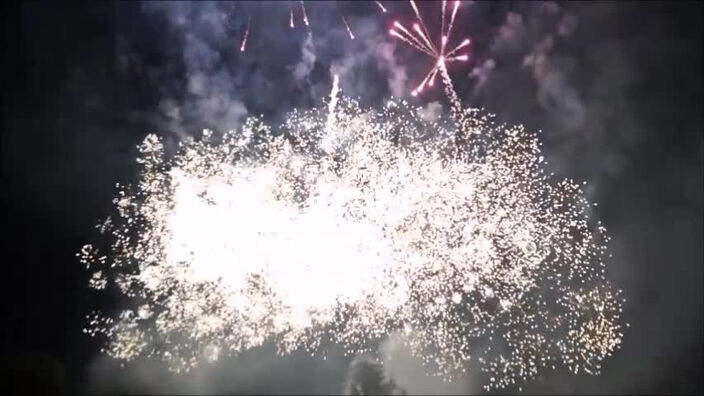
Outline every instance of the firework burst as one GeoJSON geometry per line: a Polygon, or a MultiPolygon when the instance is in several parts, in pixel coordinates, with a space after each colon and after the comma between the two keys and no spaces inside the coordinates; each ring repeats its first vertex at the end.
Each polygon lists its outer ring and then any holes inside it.
{"type": "Polygon", "coordinates": [[[369,352],[371,343],[399,330],[406,334],[410,348],[436,373],[450,378],[465,371],[467,360],[476,359],[486,374],[486,389],[508,386],[563,363],[575,372],[598,373],[601,361],[619,347],[621,298],[604,277],[605,229],[587,221],[587,204],[578,185],[569,180],[555,181],[542,172],[538,138],[519,127],[501,128],[475,110],[464,110],[465,117],[482,132],[471,150],[458,157],[454,137],[462,124],[451,122],[427,123],[404,102],[390,102],[381,112],[361,108],[356,102],[339,96],[337,78],[326,108],[290,114],[276,136],[261,119],[251,118],[239,129],[218,138],[206,131],[201,140],[186,140],[173,158],[165,159],[161,140],[150,134],[140,147],[141,179],[135,187],[123,187],[114,201],[117,214],[98,226],[111,239],[106,254],[87,244],[78,255],[91,272],[90,287],[117,291],[131,306],[116,315],[91,314],[86,333],[106,337],[106,354],[128,361],[144,356],[163,360],[178,372],[273,341],[284,354],[301,348],[324,354],[327,341],[342,344],[350,354],[369,352]]]}
{"type": "Polygon", "coordinates": [[[433,87],[438,73],[440,74],[444,84],[446,93],[454,111],[459,114],[461,105],[447,70],[447,64],[454,62],[464,62],[470,58],[467,54],[458,54],[459,51],[466,47],[472,42],[467,38],[448,51],[448,45],[452,40],[452,32],[456,16],[460,6],[460,1],[454,1],[449,19],[446,24],[446,13],[448,6],[445,0],[441,1],[441,27],[438,37],[438,43],[433,41],[414,0],[409,0],[417,20],[409,30],[402,23],[395,21],[392,29],[389,30],[389,34],[401,40],[421,52],[429,56],[434,60],[434,64],[411,94],[415,96],[422,92],[427,86],[433,87]]]}

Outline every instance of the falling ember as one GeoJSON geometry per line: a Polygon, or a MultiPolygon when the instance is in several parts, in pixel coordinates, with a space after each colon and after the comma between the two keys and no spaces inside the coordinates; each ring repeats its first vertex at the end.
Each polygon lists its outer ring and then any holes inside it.
{"type": "Polygon", "coordinates": [[[251,16],[248,20],[247,26],[245,31],[241,46],[240,47],[240,51],[243,52],[245,51],[250,27],[251,20],[251,16]]]}
{"type": "Polygon", "coordinates": [[[380,1],[375,1],[375,2],[380,9],[383,13],[386,13],[387,11],[386,9],[380,1]]]}
{"type": "Polygon", "coordinates": [[[355,37],[345,17],[343,16],[342,15],[342,20],[345,26],[347,31],[350,38],[350,39],[354,40],[355,38],[355,37]]]}
{"type": "MultiPolygon", "coordinates": [[[[589,204],[578,184],[544,174],[538,137],[520,126],[502,127],[476,110],[461,110],[481,132],[475,146],[457,146],[453,138],[462,124],[427,122],[405,101],[377,110],[361,108],[355,101],[339,96],[339,81],[336,75],[327,108],[291,112],[276,133],[259,118],[249,118],[242,127],[216,138],[206,130],[201,139],[185,140],[171,159],[165,157],[163,140],[149,134],[139,147],[140,179],[136,185],[122,187],[113,201],[116,213],[97,228],[109,238],[105,253],[87,244],[77,256],[91,273],[89,287],[120,296],[128,305],[113,316],[90,314],[85,333],[103,338],[107,355],[127,362],[143,358],[160,359],[176,372],[186,372],[202,364],[274,342],[282,354],[302,349],[315,354],[326,340],[342,345],[349,354],[369,352],[387,334],[404,331],[409,349],[437,373],[450,380],[463,372],[471,359],[486,373],[485,389],[490,390],[530,380],[561,364],[575,372],[599,373],[602,362],[620,347],[622,336],[620,293],[605,278],[607,231],[590,217],[589,204]]],[[[447,79],[446,68],[438,67],[436,73],[447,79]]]]}
{"type": "Polygon", "coordinates": [[[293,6],[290,9],[290,21],[289,25],[292,30],[295,26],[294,23],[293,6]]]}

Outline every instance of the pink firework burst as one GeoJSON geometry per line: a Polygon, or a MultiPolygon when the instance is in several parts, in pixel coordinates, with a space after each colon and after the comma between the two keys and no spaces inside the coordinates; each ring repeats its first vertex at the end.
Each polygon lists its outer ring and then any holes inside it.
{"type": "Polygon", "coordinates": [[[402,23],[394,20],[393,27],[388,31],[391,35],[401,40],[434,59],[434,63],[419,85],[410,93],[415,96],[422,92],[425,87],[434,85],[436,76],[439,72],[445,83],[447,92],[450,100],[453,104],[457,97],[452,86],[446,67],[446,63],[467,61],[470,56],[466,53],[459,53],[460,50],[466,47],[472,42],[467,38],[448,51],[448,43],[452,41],[452,30],[460,4],[459,0],[453,2],[452,8],[449,18],[446,17],[448,5],[446,0],[441,1],[441,28],[438,38],[439,42],[434,43],[415,2],[410,0],[410,4],[417,19],[413,24],[411,29],[406,28],[402,23]]]}

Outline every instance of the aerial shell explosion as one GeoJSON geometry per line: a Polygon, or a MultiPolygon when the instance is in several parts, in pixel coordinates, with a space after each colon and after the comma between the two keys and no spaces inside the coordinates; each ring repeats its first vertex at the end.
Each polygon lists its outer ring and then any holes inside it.
{"type": "Polygon", "coordinates": [[[106,338],[104,352],[117,359],[153,358],[165,361],[176,372],[188,371],[203,363],[273,342],[283,355],[298,349],[324,353],[327,343],[343,344],[349,354],[368,352],[371,344],[395,332],[403,333],[410,349],[426,363],[430,372],[450,379],[465,371],[471,359],[483,369],[486,389],[505,387],[536,376],[542,370],[565,365],[575,372],[599,373],[601,362],[618,348],[622,337],[620,293],[605,279],[606,230],[588,218],[589,205],[576,183],[544,174],[538,138],[519,126],[505,128],[477,110],[465,109],[460,124],[450,120],[427,122],[404,102],[390,102],[380,111],[362,108],[354,101],[339,96],[336,83],[326,107],[305,112],[293,111],[276,133],[260,119],[251,118],[239,129],[218,137],[206,131],[200,140],[185,140],[176,154],[166,159],[162,140],[150,134],[140,146],[141,177],[138,185],[121,187],[115,200],[116,214],[97,225],[107,240],[107,253],[86,244],[78,255],[91,272],[90,287],[115,291],[127,308],[115,313],[92,313],[85,333],[106,338]]]}

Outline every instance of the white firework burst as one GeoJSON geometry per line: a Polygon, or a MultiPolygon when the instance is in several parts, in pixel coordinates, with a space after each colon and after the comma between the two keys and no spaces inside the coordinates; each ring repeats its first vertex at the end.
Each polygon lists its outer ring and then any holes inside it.
{"type": "Polygon", "coordinates": [[[338,96],[336,83],[327,108],[291,113],[276,135],[261,119],[251,118],[238,130],[216,137],[207,131],[200,140],[186,140],[172,159],[165,158],[160,138],[150,134],[140,147],[141,179],[135,187],[123,187],[115,199],[116,217],[100,226],[112,239],[105,257],[88,245],[78,255],[94,271],[91,286],[119,291],[132,305],[118,316],[91,315],[87,333],[106,336],[106,353],[127,361],[143,356],[166,360],[176,372],[189,370],[201,363],[273,341],[284,354],[302,347],[314,353],[326,342],[342,343],[350,354],[369,351],[371,343],[399,330],[406,333],[410,349],[428,363],[430,371],[450,378],[466,369],[468,360],[475,359],[487,374],[487,388],[503,387],[537,375],[541,371],[563,363],[576,372],[598,373],[601,361],[615,351],[621,341],[621,299],[603,275],[607,236],[602,225],[589,223],[585,210],[588,206],[577,183],[543,174],[538,138],[521,127],[500,127],[476,110],[463,109],[463,122],[426,122],[403,102],[391,102],[381,111],[360,108],[356,102],[338,96]],[[471,147],[458,145],[455,135],[475,133],[471,147]]]}

